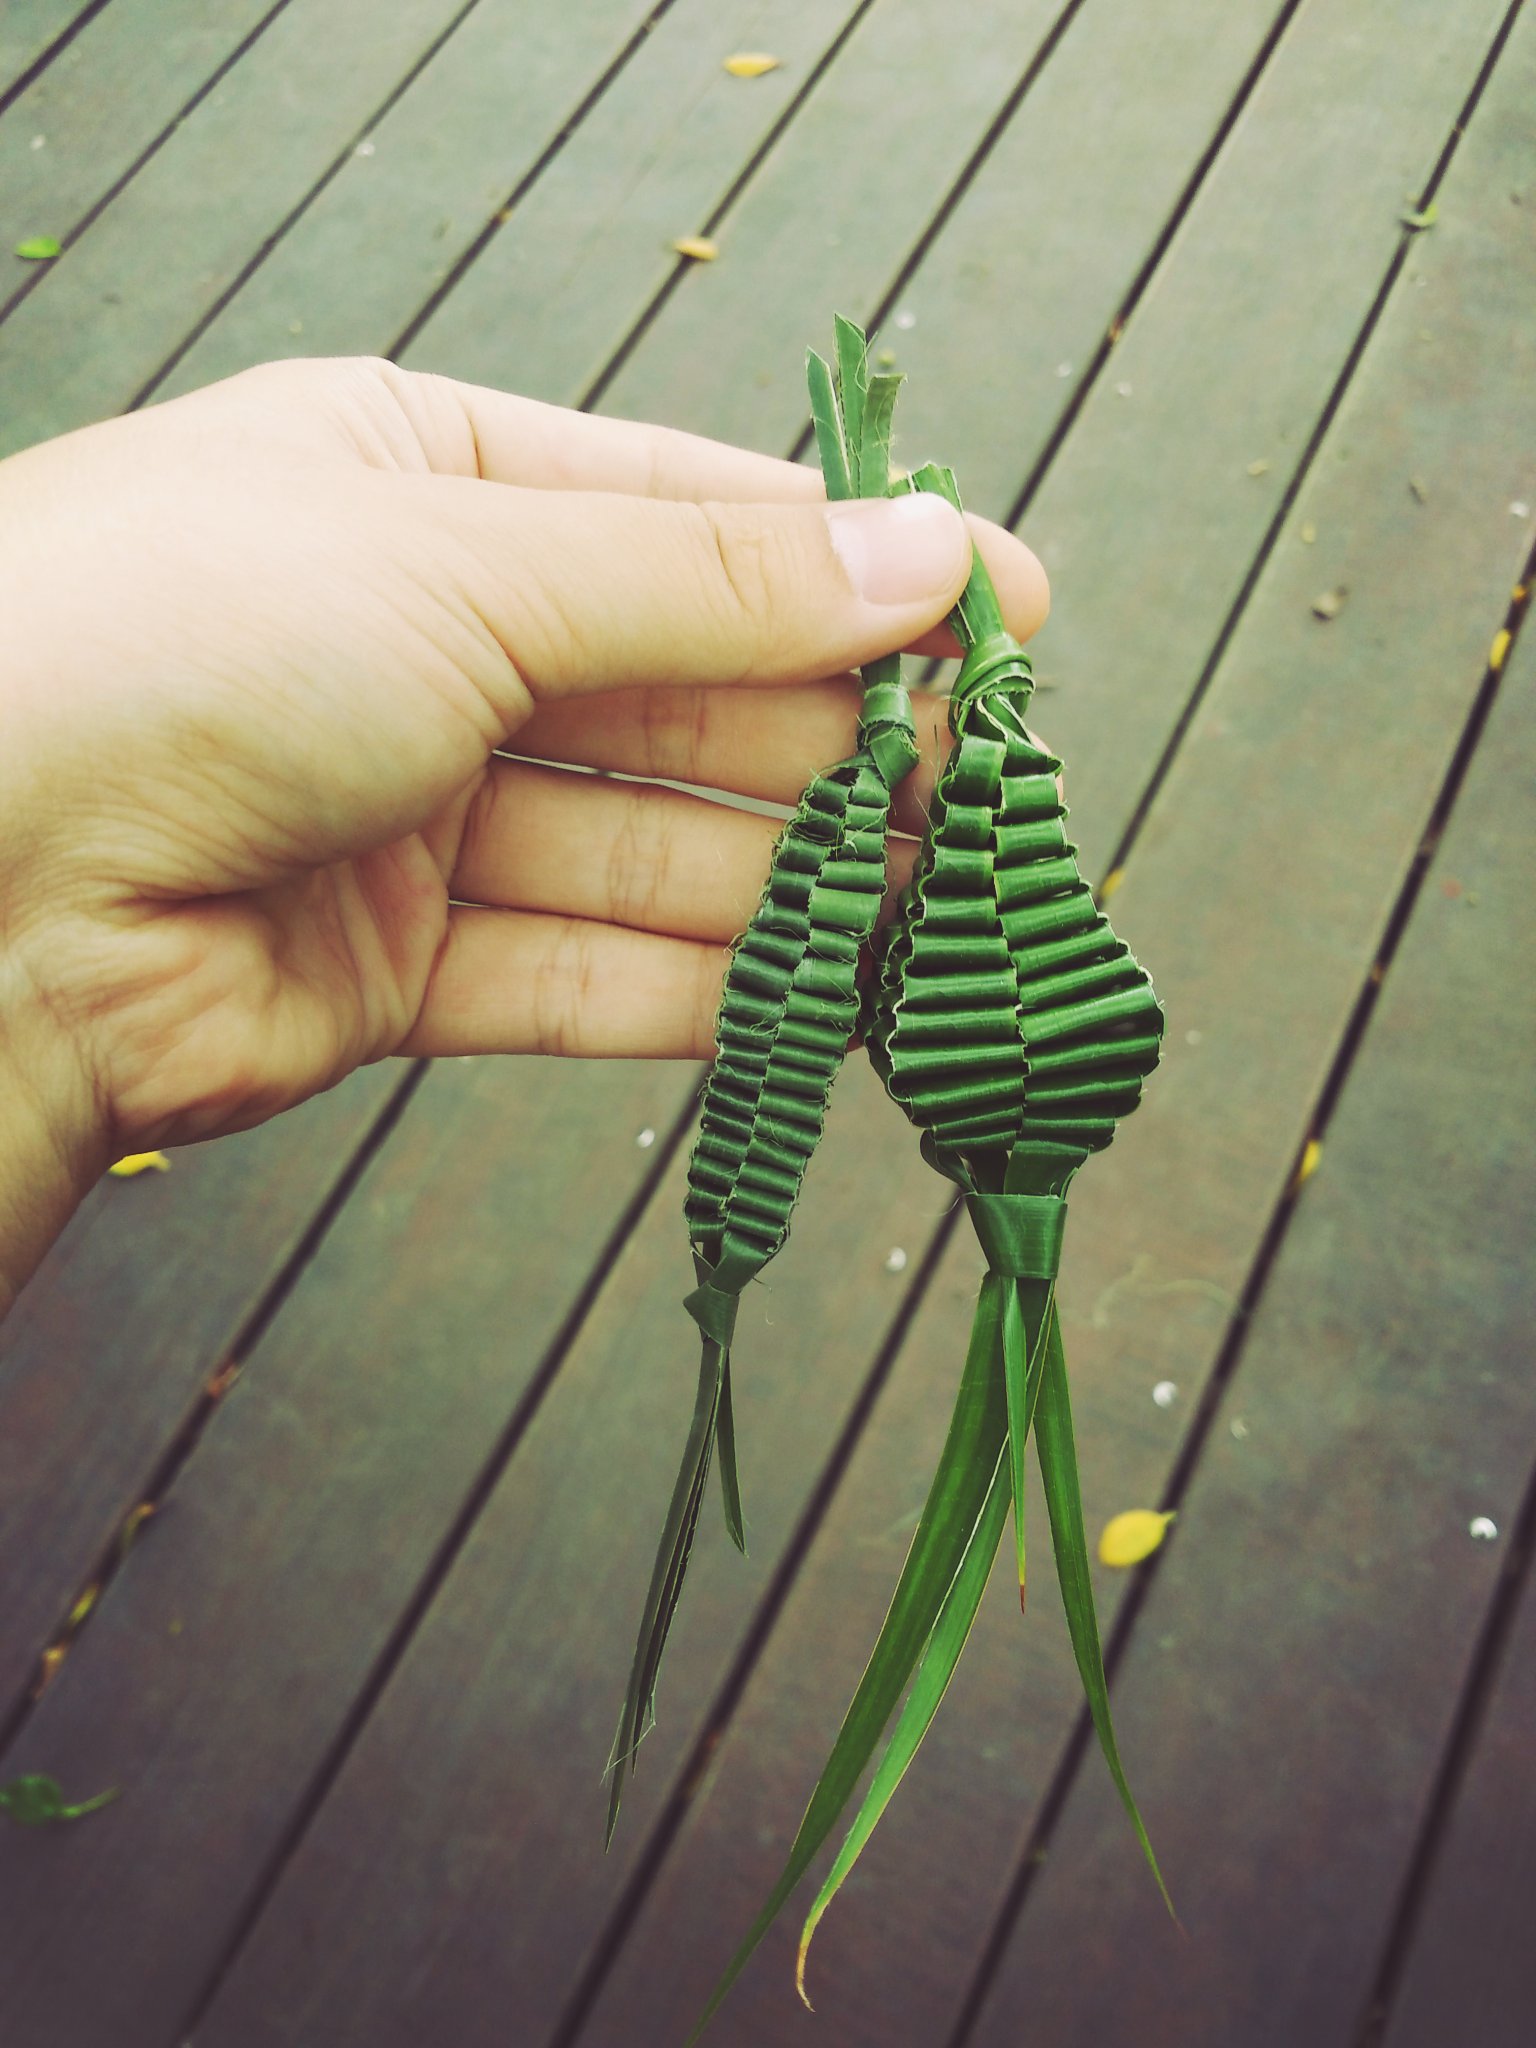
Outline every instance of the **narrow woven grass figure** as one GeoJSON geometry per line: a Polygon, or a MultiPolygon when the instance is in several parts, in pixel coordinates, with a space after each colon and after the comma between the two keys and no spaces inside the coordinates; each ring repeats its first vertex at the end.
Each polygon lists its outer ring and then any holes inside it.
{"type": "MultiPolygon", "coordinates": [[[[696,2039],[844,1811],[893,1714],[901,1711],[851,1827],[802,1927],[797,1975],[803,1997],[805,1956],[820,1917],[857,1859],[917,1749],[946,1690],[1010,1521],[1023,1606],[1026,1446],[1033,1433],[1069,1632],[1088,1704],[1108,1765],[1160,1888],[1162,1881],[1117,1752],[1093,1602],[1055,1287],[1071,1180],[1090,1155],[1106,1147],[1159,1056],[1163,1017],[1147,976],[1114,933],[1078,872],[1056,780],[1061,764],[1030,739],[1023,719],[1033,680],[1026,655],[1006,632],[988,575],[979,561],[951,620],[967,652],[949,704],[954,747],[939,778],[922,852],[883,963],[866,1030],[871,1056],[890,1093],[921,1131],[924,1156],[961,1189],[987,1261],[957,1401],[934,1479],[884,1624],[779,1880],[689,2039],[696,2039]]],[[[929,465],[900,487],[937,490],[959,505],[952,473],[929,465]]]]}
{"type": "MultiPolygon", "coordinates": [[[[764,895],[732,957],[716,1027],[718,1054],[704,1094],[699,1136],[689,1165],[685,1210],[699,1283],[685,1304],[702,1333],[702,1358],[693,1418],[654,1566],[610,1763],[609,1840],[637,1744],[653,1720],[657,1673],[696,1529],[712,1452],[717,1444],[726,1522],[733,1541],[746,1549],[731,1401],[731,1344],[740,1292],[782,1246],[807,1163],[821,1136],[828,1096],[858,1016],[857,964],[873,932],[885,885],[885,845],[893,789],[917,761],[910,700],[900,681],[900,656],[868,665],[855,752],[814,779],[776,845],[764,895]]],[[[836,322],[837,373],[813,351],[809,364],[813,411],[829,499],[888,493],[891,415],[900,378],[869,375],[864,334],[849,321],[836,322]]]]}

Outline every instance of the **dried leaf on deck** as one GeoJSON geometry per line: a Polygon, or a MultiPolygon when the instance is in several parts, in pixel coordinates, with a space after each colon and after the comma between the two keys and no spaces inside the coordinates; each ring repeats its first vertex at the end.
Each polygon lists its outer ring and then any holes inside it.
{"type": "Polygon", "coordinates": [[[1313,600],[1311,608],[1314,616],[1323,621],[1330,621],[1337,617],[1342,610],[1348,594],[1346,586],[1338,586],[1322,593],[1313,600]]]}
{"type": "Polygon", "coordinates": [[[1105,1525],[1099,1541],[1098,1556],[1101,1563],[1116,1568],[1128,1568],[1143,1561],[1161,1547],[1169,1524],[1174,1518],[1174,1512],[1133,1509],[1117,1514],[1105,1525]]]}
{"type": "Polygon", "coordinates": [[[675,252],[696,262],[713,262],[719,254],[718,245],[711,239],[700,236],[684,236],[674,240],[671,245],[675,252]]]}
{"type": "Polygon", "coordinates": [[[1437,202],[1432,199],[1424,209],[1408,209],[1399,215],[1400,223],[1412,232],[1420,232],[1433,227],[1437,219],[1437,202]]]}
{"type": "Polygon", "coordinates": [[[154,1151],[124,1156],[109,1167],[108,1172],[112,1177],[131,1178],[150,1171],[168,1172],[172,1163],[164,1152],[154,1151]]]}
{"type": "Polygon", "coordinates": [[[781,59],[765,53],[739,53],[724,60],[723,68],[732,76],[745,79],[753,79],[779,68],[781,59]]]}

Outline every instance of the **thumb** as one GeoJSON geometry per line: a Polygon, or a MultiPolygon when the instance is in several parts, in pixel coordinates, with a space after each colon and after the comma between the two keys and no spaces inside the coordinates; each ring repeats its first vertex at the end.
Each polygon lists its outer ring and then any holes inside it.
{"type": "MultiPolygon", "coordinates": [[[[902,647],[936,624],[955,602],[969,574],[972,546],[964,519],[944,500],[932,495],[805,505],[681,503],[595,493],[548,492],[457,478],[410,479],[430,500],[434,543],[452,547],[452,582],[500,644],[528,698],[536,700],[630,686],[774,683],[822,678],[902,647]]],[[[531,707],[514,699],[504,707],[511,726],[531,707]]]]}

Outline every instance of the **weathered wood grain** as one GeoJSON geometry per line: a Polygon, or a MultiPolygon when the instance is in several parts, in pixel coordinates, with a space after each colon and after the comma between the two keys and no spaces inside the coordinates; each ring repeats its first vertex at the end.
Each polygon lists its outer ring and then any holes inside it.
{"type": "MultiPolygon", "coordinates": [[[[38,266],[11,253],[19,238],[47,233],[63,242],[142,154],[153,147],[191,99],[271,9],[272,0],[112,0],[0,116],[0,318],[20,288],[38,285],[38,266]]],[[[5,81],[4,43],[17,33],[26,48],[50,20],[55,35],[81,7],[31,4],[14,23],[10,6],[0,10],[0,89],[5,81]]],[[[5,409],[24,405],[32,393],[9,387],[5,409]]],[[[26,442],[19,433],[4,443],[4,453],[26,442]]]]}
{"type": "MultiPolygon", "coordinates": [[[[1139,1880],[1122,1826],[1092,1772],[1074,1792],[973,2040],[1012,2044],[1024,2004],[1049,2040],[1142,2048],[1353,2043],[1500,1556],[1468,1533],[1479,1514],[1508,1532],[1536,1466],[1536,1393],[1527,1364],[1536,1286],[1528,1251],[1536,1230],[1536,1172],[1528,1137],[1536,1096],[1526,1049],[1536,993],[1536,924],[1524,880],[1536,862],[1536,646],[1528,642],[1492,718],[1269,1285],[1117,1687],[1127,1717],[1142,1731],[1140,1776],[1187,1935],[1179,1938],[1139,1880]]],[[[1517,1719],[1522,1676],[1515,1668],[1467,1807],[1458,1860],[1443,1866],[1435,1950],[1402,1986],[1401,2040],[1520,2042],[1530,2033],[1529,1838],[1531,1718],[1517,1719]]]]}
{"type": "Polygon", "coordinates": [[[11,90],[26,71],[39,62],[89,6],[92,0],[9,0],[0,14],[0,96],[11,90]]]}
{"type": "MultiPolygon", "coordinates": [[[[1529,83],[1523,57],[1481,114],[1442,198],[1445,240],[1423,252],[1424,288],[1405,278],[1296,517],[1354,537],[1346,572],[1361,603],[1325,628],[1310,617],[1310,557],[1299,545],[1275,555],[1115,906],[1118,920],[1155,973],[1172,1018],[1167,1064],[1139,1113],[1075,1195],[1064,1287],[1090,1519],[1158,1500],[1252,1255],[1306,1129],[1307,1115],[1432,799],[1531,532],[1507,512],[1519,474],[1507,427],[1530,366],[1512,314],[1525,295],[1520,219],[1496,170],[1529,83]],[[1396,479],[1440,451],[1443,487],[1418,528],[1399,521],[1396,479]],[[1170,1410],[1149,1399],[1164,1377],[1179,1388],[1170,1410]]],[[[660,2040],[686,2026],[776,1871],[892,1582],[948,1393],[935,1364],[958,1361],[977,1263],[968,1245],[948,1259],[750,1689],[711,1759],[710,1781],[628,1942],[582,2045],[622,2041],[639,2014],[660,2040]],[[867,1617],[834,1673],[831,1648],[858,1609],[867,1617]],[[885,1528],[886,1552],[870,1562],[857,1538],[885,1528]]],[[[1012,1601],[999,1595],[983,1617],[926,1751],[821,1935],[810,1978],[821,2022],[850,2044],[947,2040],[968,1978],[1070,1726],[1076,1684],[1050,1591],[1038,1579],[1025,1639],[1012,1601]]],[[[733,2043],[780,2042],[792,2023],[792,1923],[747,1972],[724,2019],[733,2043]]],[[[1158,1845],[1188,1797],[1192,1827],[1219,1830],[1219,1815],[1155,1775],[1157,1720],[1130,1697],[1122,1710],[1122,1739],[1158,1845]]],[[[1431,1714],[1455,1695],[1456,1671],[1419,1658],[1408,1630],[1397,1645],[1431,1714]]],[[[995,2008],[999,2040],[1036,2009],[1023,1972],[995,2008]]],[[[1127,1889],[1148,1884],[1122,1820],[1105,1819],[1127,1889]]],[[[1454,1551],[1467,1572],[1469,1634],[1487,1565],[1454,1551]]],[[[1239,1607],[1245,1583],[1226,1527],[1219,1548],[1239,1607]]],[[[1303,1900],[1266,1924],[1283,1953],[1303,1900]]],[[[1264,1779],[1277,1827],[1289,1814],[1287,1786],[1264,1779]]],[[[1100,1599],[1111,1610],[1121,1585],[1104,1575],[1100,1599]]]]}
{"type": "MultiPolygon", "coordinates": [[[[1532,1771],[1533,1732],[1536,1728],[1536,1588],[1528,1575],[1518,1614],[1477,1740],[1468,1776],[1460,1789],[1384,2037],[1385,2048],[1431,2048],[1462,2037],[1489,2048],[1523,2048],[1536,2007],[1536,1960],[1530,1938],[1529,1903],[1536,1890],[1536,1777],[1532,1771]]],[[[1518,1377],[1528,1371],[1520,1333],[1512,1332],[1512,1372],[1518,1377]]],[[[1528,748],[1524,803],[1529,816],[1530,776],[1536,772],[1536,755],[1528,748]]],[[[1500,1532],[1503,1543],[1514,1533],[1507,1521],[1500,1532]]],[[[1513,870],[1501,869],[1499,879],[1506,888],[1513,870]]],[[[1508,999],[1502,986],[1495,993],[1500,1005],[1508,999]]],[[[1484,1355],[1474,1370],[1489,1369],[1484,1355]]],[[[1534,857],[1527,838],[1523,857],[1534,857]]]]}
{"type": "MultiPolygon", "coordinates": [[[[164,2044],[174,2033],[338,1727],[652,1161],[637,1130],[665,1127],[692,1078],[674,1066],[480,1060],[444,1063],[430,1073],[187,1466],[157,1526],[133,1549],[115,1585],[1,1767],[124,1787],[110,1826],[9,1833],[0,1843],[0,2036],[16,2048],[65,2039],[164,2044]]],[[[586,1484],[579,1441],[543,1479],[562,1500],[586,1484]]],[[[627,1308],[619,1346],[625,1369],[633,1348],[627,1308]]],[[[608,1450],[609,1472],[624,1472],[623,1438],[608,1450]]],[[[503,1576],[523,1571],[516,1554],[496,1560],[503,1576]]]]}
{"type": "Polygon", "coordinates": [[[0,1704],[7,1707],[33,1675],[39,1653],[76,1594],[83,1576],[136,1501],[162,1450],[287,1258],[402,1076],[398,1070],[372,1069],[263,1130],[175,1153],[171,1173],[101,1183],[30,1283],[0,1334],[0,1704]]]}
{"type": "Polygon", "coordinates": [[[0,454],[125,408],[213,307],[266,237],[273,235],[359,133],[405,74],[459,15],[465,0],[399,0],[384,10],[351,0],[291,0],[231,71],[195,109],[0,327],[0,454]]]}
{"type": "Polygon", "coordinates": [[[160,388],[165,396],[272,356],[390,349],[501,208],[508,214],[403,358],[415,365],[568,403],[579,395],[676,264],[672,239],[696,229],[842,25],[844,11],[817,0],[681,0],[668,9],[571,133],[574,110],[595,85],[596,53],[638,27],[648,9],[632,0],[606,0],[606,19],[584,18],[581,39],[561,11],[519,0],[485,1],[372,132],[373,154],[346,164],[160,388]],[[722,71],[721,52],[770,40],[783,65],[760,80],[738,81],[722,71]],[[334,289],[339,268],[356,278],[345,294],[334,289]]]}
{"type": "Polygon", "coordinates": [[[779,453],[796,434],[807,413],[802,370],[807,339],[822,336],[835,309],[859,316],[878,301],[1048,36],[1061,8],[1051,0],[980,0],[967,11],[965,36],[952,34],[953,11],[936,0],[876,0],[794,121],[718,226],[719,260],[690,270],[647,331],[644,343],[602,395],[600,410],[674,424],[779,453]]]}
{"type": "MultiPolygon", "coordinates": [[[[673,5],[582,119],[577,114],[652,11],[651,0],[598,0],[584,9],[579,37],[568,16],[535,0],[482,0],[461,26],[368,132],[369,153],[350,156],[156,389],[156,397],[170,396],[271,358],[338,353],[387,351],[528,178],[535,181],[512,218],[589,129],[606,124],[611,100],[695,7],[673,5]]],[[[634,173],[629,157],[617,154],[614,165],[634,173]]]]}

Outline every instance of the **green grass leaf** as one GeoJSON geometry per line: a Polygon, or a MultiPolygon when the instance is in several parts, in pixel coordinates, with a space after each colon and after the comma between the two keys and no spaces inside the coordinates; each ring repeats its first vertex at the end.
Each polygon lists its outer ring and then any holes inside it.
{"type": "Polygon", "coordinates": [[[1011,1302],[1006,1305],[1003,1329],[1003,1367],[1008,1416],[1011,1492],[1014,1511],[1016,1560],[1021,1612],[1025,1605],[1026,1571],[1025,1492],[1026,1450],[1038,1400],[1044,1362],[1046,1336],[1054,1313],[1054,1283],[1048,1283],[1032,1346],[1026,1326],[1023,1288],[1010,1288],[1011,1302]]]}
{"type": "Polygon", "coordinates": [[[809,2008],[803,1976],[809,1947],[821,1917],[853,1867],[918,1750],[944,1696],[974,1622],[1006,1522],[1011,1491],[1010,1469],[1004,1446],[1000,1446],[985,1504],[967,1543],[960,1567],[946,1594],[914,1682],[859,1812],[803,1925],[797,1959],[797,1989],[809,2008]]]}
{"type": "Polygon", "coordinates": [[[1054,1310],[1048,1320],[1041,1391],[1036,1413],[1035,1439],[1055,1552],[1058,1576],[1072,1645],[1091,1716],[1107,1764],[1169,1912],[1177,1917],[1124,1771],[1114,1734],[1092,1590],[1067,1380],[1058,1319],[1054,1310]]]}
{"type": "Polygon", "coordinates": [[[859,472],[859,456],[863,443],[865,395],[868,387],[867,347],[864,332],[853,322],[840,315],[834,315],[834,326],[839,402],[849,456],[854,495],[868,495],[859,472]]]}
{"type": "Polygon", "coordinates": [[[655,1685],[664,1646],[676,1607],[697,1525],[715,1435],[727,1354],[722,1346],[705,1337],[693,1417],[663,1529],[639,1629],[633,1663],[608,1766],[611,1782],[605,1846],[611,1842],[618,1815],[626,1772],[633,1770],[636,1747],[653,1722],[655,1685]]]}
{"type": "Polygon", "coordinates": [[[729,1351],[723,1357],[720,1379],[720,1395],[716,1420],[716,1438],[724,1513],[728,1532],[738,1551],[745,1557],[747,1549],[736,1452],[729,1351]]]}
{"type": "Polygon", "coordinates": [[[688,2038],[688,2048],[697,2041],[844,1810],[936,1626],[986,1507],[1007,1434],[1006,1400],[1000,1371],[1004,1282],[989,1274],[983,1283],[956,1402],[937,1469],[889,1609],[830,1756],[815,1789],[781,1875],[688,2038]]]}
{"type": "Polygon", "coordinates": [[[813,423],[828,499],[834,501],[850,499],[855,495],[855,485],[848,458],[841,415],[831,367],[814,349],[807,352],[807,373],[813,423]]]}
{"type": "Polygon", "coordinates": [[[903,378],[896,374],[879,373],[870,378],[865,396],[858,459],[858,466],[862,496],[887,496],[890,483],[890,456],[894,407],[903,378]]]}

